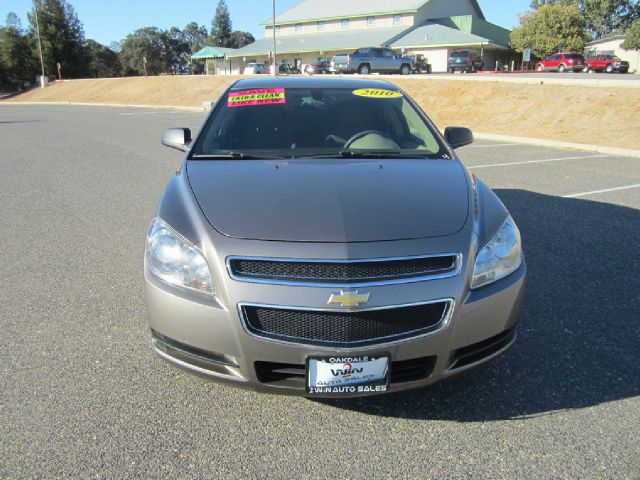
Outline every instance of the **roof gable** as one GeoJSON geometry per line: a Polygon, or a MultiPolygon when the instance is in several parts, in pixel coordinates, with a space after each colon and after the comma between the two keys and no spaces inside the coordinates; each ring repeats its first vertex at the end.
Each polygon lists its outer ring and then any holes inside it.
{"type": "Polygon", "coordinates": [[[390,45],[395,48],[433,47],[438,46],[455,46],[475,44],[488,43],[488,39],[437,23],[427,22],[399,38],[390,45]]]}

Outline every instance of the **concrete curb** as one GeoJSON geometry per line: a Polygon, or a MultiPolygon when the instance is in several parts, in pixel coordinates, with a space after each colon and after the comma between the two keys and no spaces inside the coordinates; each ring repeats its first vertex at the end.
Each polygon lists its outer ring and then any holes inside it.
{"type": "MultiPolygon", "coordinates": [[[[511,75],[499,76],[501,75],[447,74],[415,75],[405,76],[393,74],[378,77],[382,80],[393,79],[397,79],[421,81],[448,81],[491,82],[518,84],[538,85],[542,86],[547,85],[581,86],[588,87],[609,88],[613,87],[622,88],[640,88],[640,79],[637,75],[629,74],[634,78],[626,80],[602,78],[587,78],[537,77],[533,76],[529,77],[515,77],[511,75]]],[[[376,75],[361,76],[356,74],[352,77],[371,79],[375,79],[376,75]]]]}
{"type": "Polygon", "coordinates": [[[5,101],[0,103],[0,105],[52,105],[87,106],[109,107],[126,108],[141,108],[152,109],[175,110],[197,112],[201,112],[207,109],[207,106],[199,107],[169,106],[148,105],[140,104],[128,104],[106,103],[73,102],[65,101],[53,101],[47,102],[43,101],[37,102],[23,102],[5,101]]]}
{"type": "Polygon", "coordinates": [[[626,149],[613,147],[585,144],[543,139],[516,136],[478,132],[473,132],[476,139],[487,140],[508,143],[522,144],[558,148],[586,151],[599,153],[607,155],[640,158],[640,150],[626,149]]]}

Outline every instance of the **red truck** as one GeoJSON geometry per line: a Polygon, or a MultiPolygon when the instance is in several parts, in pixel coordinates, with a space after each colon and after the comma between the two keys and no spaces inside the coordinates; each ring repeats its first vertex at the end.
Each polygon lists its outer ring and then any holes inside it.
{"type": "Polygon", "coordinates": [[[584,71],[587,72],[591,70],[598,72],[606,71],[608,73],[620,72],[621,73],[627,73],[629,69],[629,63],[620,59],[620,58],[614,55],[604,54],[597,54],[586,58],[586,65],[584,71]]]}

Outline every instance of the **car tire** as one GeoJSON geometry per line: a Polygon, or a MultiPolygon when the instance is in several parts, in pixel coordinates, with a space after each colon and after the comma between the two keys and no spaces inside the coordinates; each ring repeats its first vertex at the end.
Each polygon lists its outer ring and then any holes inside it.
{"type": "Polygon", "coordinates": [[[448,71],[448,73],[453,74],[455,73],[455,70],[453,68],[449,68],[448,71]]]}
{"type": "Polygon", "coordinates": [[[544,72],[545,68],[544,65],[540,64],[539,63],[536,69],[539,72],[544,72]]]}
{"type": "Polygon", "coordinates": [[[400,71],[401,75],[410,75],[411,73],[411,69],[409,65],[404,64],[403,66],[402,64],[400,71]]]}
{"type": "Polygon", "coordinates": [[[362,64],[364,65],[360,65],[358,69],[358,73],[361,75],[366,75],[370,74],[370,69],[368,65],[366,64],[362,64]]]}
{"type": "Polygon", "coordinates": [[[614,68],[613,65],[609,64],[610,65],[607,65],[605,70],[607,74],[608,73],[612,73],[614,72],[614,68]]]}
{"type": "Polygon", "coordinates": [[[558,72],[561,73],[566,73],[567,71],[566,65],[562,64],[558,67],[558,72]]]}

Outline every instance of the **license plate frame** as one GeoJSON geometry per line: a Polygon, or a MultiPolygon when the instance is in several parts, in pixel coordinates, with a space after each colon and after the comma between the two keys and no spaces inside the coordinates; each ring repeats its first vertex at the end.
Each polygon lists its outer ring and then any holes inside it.
{"type": "Polygon", "coordinates": [[[391,354],[387,352],[377,354],[357,355],[311,355],[306,358],[305,379],[305,389],[307,394],[326,396],[353,395],[364,395],[374,393],[383,393],[389,390],[391,363],[391,354]],[[328,375],[332,380],[327,380],[328,375]]]}

